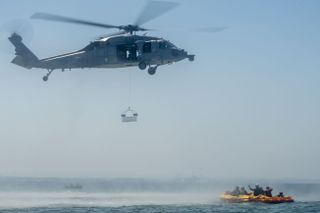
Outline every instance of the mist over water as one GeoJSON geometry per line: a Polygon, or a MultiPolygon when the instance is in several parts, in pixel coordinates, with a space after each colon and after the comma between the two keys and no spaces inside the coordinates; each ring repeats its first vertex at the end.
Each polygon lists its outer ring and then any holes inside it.
{"type": "MultiPolygon", "coordinates": [[[[97,179],[73,178],[66,179],[60,178],[0,178],[0,209],[25,208],[37,208],[48,207],[52,208],[73,207],[117,207],[128,206],[151,205],[177,205],[181,206],[200,205],[221,205],[219,197],[222,192],[233,189],[234,185],[247,186],[253,182],[241,180],[235,181],[227,180],[229,181],[194,178],[157,180],[155,179],[97,179]],[[65,187],[71,184],[80,184],[83,189],[69,189],[65,187]]],[[[303,202],[320,201],[320,184],[300,183],[265,183],[261,182],[262,186],[271,185],[274,189],[274,194],[282,191],[288,195],[292,195],[299,202],[303,202]]]]}
{"type": "Polygon", "coordinates": [[[0,180],[0,208],[22,208],[45,207],[115,207],[124,206],[147,205],[183,205],[208,204],[218,201],[217,197],[212,196],[212,191],[206,190],[203,184],[192,184],[193,180],[162,180],[124,179],[114,179],[110,180],[96,179],[76,179],[16,178],[4,178],[0,180]],[[65,187],[74,183],[80,184],[84,187],[78,190],[70,190],[65,187]]]}
{"type": "Polygon", "coordinates": [[[185,205],[208,204],[214,203],[213,199],[211,198],[209,194],[185,193],[101,193],[69,192],[24,192],[26,193],[19,192],[11,193],[13,192],[0,193],[1,204],[0,202],[0,208],[23,208],[46,207],[115,207],[126,206],[149,205],[185,205]]]}

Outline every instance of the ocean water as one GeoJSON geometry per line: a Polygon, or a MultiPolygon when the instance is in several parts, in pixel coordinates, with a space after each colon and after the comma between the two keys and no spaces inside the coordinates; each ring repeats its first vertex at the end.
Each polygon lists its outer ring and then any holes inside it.
{"type": "Polygon", "coordinates": [[[218,181],[199,180],[194,179],[184,180],[168,180],[164,181],[154,180],[123,179],[105,180],[65,179],[44,179],[22,178],[0,178],[0,213],[29,213],[33,212],[37,213],[70,212],[84,213],[89,212],[99,213],[106,212],[144,212],[148,213],[163,212],[224,212],[228,213],[243,212],[248,212],[252,213],[259,212],[283,213],[296,212],[320,212],[320,185],[307,183],[289,183],[273,183],[274,188],[280,189],[286,193],[294,196],[297,202],[284,204],[266,204],[256,203],[234,204],[220,202],[219,198],[219,194],[225,190],[233,186],[233,182],[222,183],[218,181]],[[75,183],[81,184],[84,188],[77,190],[71,190],[64,187],[75,183]]]}
{"type": "Polygon", "coordinates": [[[191,212],[200,212],[207,213],[205,212],[240,213],[257,213],[261,212],[280,213],[307,213],[312,212],[316,213],[320,212],[320,202],[299,202],[283,204],[273,204],[275,205],[254,203],[240,204],[231,204],[215,202],[208,204],[149,204],[141,205],[128,203],[127,205],[116,206],[112,205],[95,205],[93,204],[89,205],[90,201],[87,204],[84,199],[83,205],[75,204],[66,204],[59,203],[35,207],[25,207],[19,206],[7,208],[0,208],[0,213],[48,213],[61,212],[66,213],[71,212],[80,213],[95,212],[93,213],[122,212],[142,212],[147,213],[176,212],[186,213],[191,212]]]}

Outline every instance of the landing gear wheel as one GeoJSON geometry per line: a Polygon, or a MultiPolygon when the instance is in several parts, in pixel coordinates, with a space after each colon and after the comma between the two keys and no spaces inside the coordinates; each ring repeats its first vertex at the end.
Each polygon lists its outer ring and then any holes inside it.
{"type": "Polygon", "coordinates": [[[140,62],[139,65],[138,65],[140,70],[145,70],[147,66],[148,65],[144,62],[140,62]]]}
{"type": "Polygon", "coordinates": [[[148,72],[148,74],[153,75],[156,73],[157,67],[149,67],[148,72]]]}
{"type": "Polygon", "coordinates": [[[43,79],[42,77],[43,81],[46,81],[44,82],[48,81],[49,76],[50,76],[53,71],[53,68],[52,70],[48,70],[48,72],[44,77],[43,75],[43,79]]]}

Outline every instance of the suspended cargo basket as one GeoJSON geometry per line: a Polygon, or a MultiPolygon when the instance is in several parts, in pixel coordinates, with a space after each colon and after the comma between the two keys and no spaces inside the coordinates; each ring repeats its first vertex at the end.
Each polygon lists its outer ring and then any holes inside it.
{"type": "Polygon", "coordinates": [[[133,110],[129,107],[126,111],[121,114],[121,116],[122,122],[126,123],[131,122],[137,122],[138,118],[138,114],[137,112],[133,110]]]}

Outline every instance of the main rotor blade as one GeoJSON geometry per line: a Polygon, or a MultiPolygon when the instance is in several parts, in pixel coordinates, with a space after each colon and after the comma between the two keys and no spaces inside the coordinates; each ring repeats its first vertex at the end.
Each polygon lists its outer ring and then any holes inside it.
{"type": "Polygon", "coordinates": [[[224,26],[222,27],[214,27],[198,28],[191,29],[188,31],[194,32],[209,33],[214,33],[223,31],[229,28],[224,26]]]}
{"type": "Polygon", "coordinates": [[[158,1],[152,0],[147,3],[147,4],[138,17],[135,23],[135,25],[140,26],[150,21],[175,8],[179,5],[179,3],[164,1],[158,1]]]}
{"type": "Polygon", "coordinates": [[[71,18],[57,15],[45,13],[36,13],[31,16],[31,19],[39,19],[53,21],[69,23],[84,25],[91,26],[99,27],[104,28],[115,28],[120,29],[120,26],[111,25],[94,22],[78,19],[71,18]]]}
{"type": "Polygon", "coordinates": [[[227,27],[224,26],[220,27],[211,27],[195,28],[163,28],[156,31],[160,31],[177,32],[183,32],[200,33],[215,33],[223,31],[229,28],[227,27]]]}

